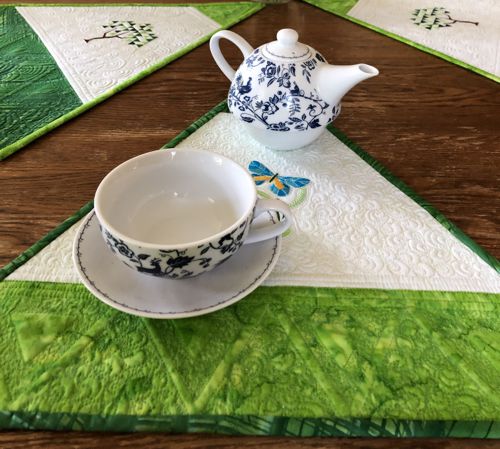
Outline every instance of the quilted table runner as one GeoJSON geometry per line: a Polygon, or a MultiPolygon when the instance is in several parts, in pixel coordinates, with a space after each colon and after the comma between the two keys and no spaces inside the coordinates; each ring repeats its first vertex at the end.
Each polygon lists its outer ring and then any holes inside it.
{"type": "MultiPolygon", "coordinates": [[[[500,437],[500,279],[498,262],[347,138],[333,128],[305,150],[275,153],[249,138],[223,103],[192,125],[167,146],[202,148],[228,156],[251,168],[257,162],[279,175],[305,177],[310,183],[290,190],[281,198],[291,205],[297,223],[283,238],[280,259],[264,285],[234,305],[205,316],[175,320],[154,320],[124,314],[99,302],[81,283],[71,261],[72,243],[79,225],[92,208],[91,202],[1,271],[0,303],[0,428],[142,431],[209,432],[236,434],[316,436],[401,436],[500,437]]],[[[269,183],[258,185],[260,197],[274,196],[269,183]]]]}
{"type": "Polygon", "coordinates": [[[229,27],[261,9],[263,5],[252,2],[181,4],[177,5],[128,5],[16,6],[0,6],[0,160],[6,157],[37,138],[205,42],[216,30],[229,27]]]}
{"type": "Polygon", "coordinates": [[[500,3],[495,0],[436,0],[432,2],[420,0],[303,0],[311,4],[417,48],[430,53],[496,81],[500,83],[500,3]]]}

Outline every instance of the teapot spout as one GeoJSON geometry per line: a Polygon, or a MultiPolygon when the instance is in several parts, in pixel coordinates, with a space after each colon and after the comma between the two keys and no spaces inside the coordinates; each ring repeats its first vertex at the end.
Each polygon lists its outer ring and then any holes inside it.
{"type": "Polygon", "coordinates": [[[338,104],[344,95],[359,82],[378,75],[379,71],[374,67],[366,64],[344,65],[335,66],[325,64],[320,69],[318,75],[318,87],[320,95],[334,105],[338,104]]]}

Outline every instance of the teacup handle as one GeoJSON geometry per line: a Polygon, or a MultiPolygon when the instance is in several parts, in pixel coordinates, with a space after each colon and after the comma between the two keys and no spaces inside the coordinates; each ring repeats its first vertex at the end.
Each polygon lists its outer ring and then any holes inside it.
{"type": "Polygon", "coordinates": [[[288,205],[281,201],[273,199],[267,200],[258,199],[256,205],[254,215],[254,219],[261,214],[265,212],[274,211],[281,213],[285,218],[279,222],[267,224],[257,228],[251,225],[249,232],[243,244],[255,243],[281,235],[284,232],[290,227],[293,219],[292,213],[288,205]]]}
{"type": "Polygon", "coordinates": [[[222,30],[213,35],[210,40],[210,50],[214,59],[218,66],[228,79],[232,81],[236,72],[229,64],[222,54],[219,44],[220,38],[225,38],[237,46],[243,54],[244,58],[250,55],[253,51],[253,49],[247,41],[237,34],[231,31],[226,30],[222,30]]]}

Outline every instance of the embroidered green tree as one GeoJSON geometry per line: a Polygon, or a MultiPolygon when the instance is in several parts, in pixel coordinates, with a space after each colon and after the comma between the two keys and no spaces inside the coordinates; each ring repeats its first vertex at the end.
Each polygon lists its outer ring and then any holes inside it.
{"type": "Polygon", "coordinates": [[[449,27],[456,23],[467,23],[477,25],[480,23],[470,21],[460,20],[452,18],[449,11],[442,7],[434,7],[432,8],[415,9],[412,14],[413,16],[411,20],[418,26],[420,26],[430,30],[438,28],[449,27]]]}
{"type": "Polygon", "coordinates": [[[157,38],[157,37],[154,33],[150,24],[137,24],[133,21],[112,21],[107,25],[103,25],[103,28],[106,29],[102,36],[95,37],[88,39],[84,39],[87,43],[94,40],[116,38],[126,40],[129,45],[133,45],[137,47],[141,47],[151,41],[157,38]]]}

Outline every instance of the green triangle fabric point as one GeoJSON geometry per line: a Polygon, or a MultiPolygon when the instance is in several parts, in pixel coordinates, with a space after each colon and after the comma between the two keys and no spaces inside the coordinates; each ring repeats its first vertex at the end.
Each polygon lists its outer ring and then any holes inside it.
{"type": "Polygon", "coordinates": [[[231,26],[234,22],[234,17],[245,17],[251,15],[257,10],[264,8],[264,4],[248,2],[237,3],[197,4],[193,5],[201,12],[209,17],[218,23],[223,27],[231,26]]]}
{"type": "Polygon", "coordinates": [[[53,315],[45,313],[38,314],[24,313],[12,314],[11,317],[16,333],[20,349],[22,353],[24,362],[28,362],[32,360],[48,346],[52,344],[71,324],[72,319],[67,316],[53,315]]]}

